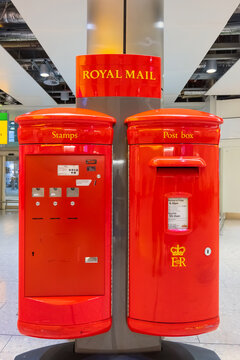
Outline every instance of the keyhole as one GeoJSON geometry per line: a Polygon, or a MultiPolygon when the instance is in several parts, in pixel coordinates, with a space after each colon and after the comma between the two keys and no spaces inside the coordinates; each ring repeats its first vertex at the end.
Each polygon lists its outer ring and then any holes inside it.
{"type": "Polygon", "coordinates": [[[34,254],[34,250],[32,253],[32,256],[34,256],[35,252],[34,254]]]}

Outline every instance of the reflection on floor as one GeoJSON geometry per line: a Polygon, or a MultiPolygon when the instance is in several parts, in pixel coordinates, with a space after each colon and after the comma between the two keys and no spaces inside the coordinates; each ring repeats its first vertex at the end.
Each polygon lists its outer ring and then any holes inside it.
{"type": "MultiPolygon", "coordinates": [[[[221,325],[217,331],[203,335],[183,338],[169,338],[169,340],[182,341],[214,350],[222,360],[240,360],[240,282],[239,278],[240,270],[240,221],[236,220],[227,220],[224,225],[222,233],[220,237],[220,256],[221,260],[220,273],[220,305],[221,325]]],[[[32,349],[53,344],[62,342],[63,341],[46,340],[26,337],[20,335],[17,329],[17,312],[18,264],[18,213],[13,211],[0,212],[0,360],[13,360],[16,355],[32,349]]]]}

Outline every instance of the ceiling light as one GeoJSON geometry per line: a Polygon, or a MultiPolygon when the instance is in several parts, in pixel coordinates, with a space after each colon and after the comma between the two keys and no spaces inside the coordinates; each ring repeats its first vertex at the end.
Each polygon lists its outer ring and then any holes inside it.
{"type": "Polygon", "coordinates": [[[50,75],[48,67],[45,63],[44,63],[40,65],[40,75],[43,77],[48,77],[50,75]]]}
{"type": "Polygon", "coordinates": [[[154,25],[155,28],[164,28],[164,24],[163,21],[157,21],[159,22],[155,22],[154,25]]]}
{"type": "Polygon", "coordinates": [[[10,95],[6,95],[5,101],[10,104],[11,104],[15,101],[14,100],[10,95]]]}
{"type": "Polygon", "coordinates": [[[63,91],[62,90],[61,95],[60,97],[62,101],[68,101],[69,99],[69,92],[67,91],[63,91]]]}
{"type": "Polygon", "coordinates": [[[198,90],[194,91],[194,89],[192,90],[187,90],[183,91],[183,95],[188,96],[200,96],[205,94],[206,92],[206,90],[198,90]]]}
{"type": "Polygon", "coordinates": [[[207,73],[212,74],[210,73],[215,73],[217,70],[217,64],[216,60],[208,60],[206,70],[207,73]]]}
{"type": "Polygon", "coordinates": [[[88,23],[87,25],[87,29],[90,30],[95,30],[96,29],[96,25],[91,23],[88,23]]]}

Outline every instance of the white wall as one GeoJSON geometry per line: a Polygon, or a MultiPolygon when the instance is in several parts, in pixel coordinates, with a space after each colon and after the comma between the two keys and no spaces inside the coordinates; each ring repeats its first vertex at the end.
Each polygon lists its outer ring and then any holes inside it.
{"type": "Polygon", "coordinates": [[[235,100],[225,100],[216,102],[216,114],[224,119],[224,123],[221,127],[221,139],[220,143],[221,151],[221,167],[220,182],[221,184],[220,191],[222,210],[225,213],[240,213],[240,98],[235,100]]]}
{"type": "Polygon", "coordinates": [[[240,99],[235,99],[233,100],[225,100],[217,101],[216,104],[216,115],[220,116],[223,118],[240,118],[240,99]]]}
{"type": "Polygon", "coordinates": [[[240,139],[234,139],[232,140],[222,140],[220,145],[222,150],[221,151],[222,174],[220,174],[222,185],[221,193],[222,211],[225,213],[240,213],[240,139]]]}

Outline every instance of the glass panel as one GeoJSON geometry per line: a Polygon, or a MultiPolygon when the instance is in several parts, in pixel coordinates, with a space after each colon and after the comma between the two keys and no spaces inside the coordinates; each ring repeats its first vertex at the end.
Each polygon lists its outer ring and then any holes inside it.
{"type": "Polygon", "coordinates": [[[67,197],[78,197],[79,195],[79,188],[73,187],[69,188],[67,188],[67,197]]]}
{"type": "Polygon", "coordinates": [[[44,188],[32,188],[32,197],[44,197],[44,188]]]}
{"type": "Polygon", "coordinates": [[[52,197],[62,197],[62,188],[57,188],[53,187],[55,188],[50,188],[49,191],[49,196],[52,197]]]}
{"type": "Polygon", "coordinates": [[[188,198],[168,198],[168,229],[171,230],[184,230],[188,229],[188,198]]]}
{"type": "Polygon", "coordinates": [[[10,160],[8,156],[6,159],[5,166],[5,196],[7,203],[7,204],[18,205],[18,194],[19,186],[18,188],[19,178],[19,162],[18,157],[14,157],[16,158],[10,160]]]}

